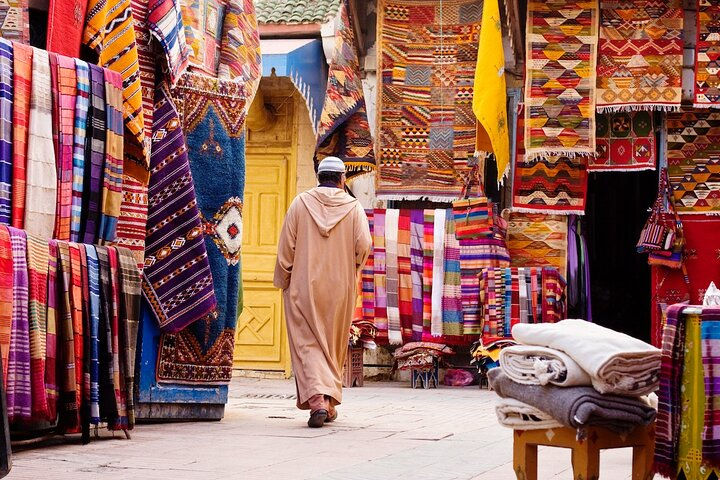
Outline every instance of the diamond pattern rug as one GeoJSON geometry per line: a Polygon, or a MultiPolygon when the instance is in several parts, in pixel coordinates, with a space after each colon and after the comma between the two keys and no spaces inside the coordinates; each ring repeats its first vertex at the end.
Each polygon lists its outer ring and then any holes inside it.
{"type": "Polygon", "coordinates": [[[695,65],[694,105],[698,107],[720,106],[720,36],[718,30],[720,19],[720,0],[697,0],[698,13],[696,38],[695,65]]]}
{"type": "Polygon", "coordinates": [[[635,112],[616,112],[596,115],[597,129],[597,157],[588,159],[588,171],[627,171],[654,170],[656,166],[656,151],[653,112],[641,111],[635,112]]]}
{"type": "Polygon", "coordinates": [[[566,276],[568,241],[568,221],[566,216],[559,215],[531,214],[516,212],[511,212],[508,224],[508,250],[510,255],[512,267],[556,267],[563,277],[566,276]]]}

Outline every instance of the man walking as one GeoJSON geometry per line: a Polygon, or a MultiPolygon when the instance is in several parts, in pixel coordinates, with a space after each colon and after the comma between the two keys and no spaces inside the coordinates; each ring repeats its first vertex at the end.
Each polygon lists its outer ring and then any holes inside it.
{"type": "Polygon", "coordinates": [[[342,400],[342,369],[348,351],[349,332],[357,291],[358,274],[368,257],[372,241],[366,214],[358,201],[345,192],[345,165],[338,157],[326,157],[318,166],[318,187],[302,193],[293,201],[286,215],[279,241],[274,277],[274,286],[282,288],[293,371],[296,379],[298,408],[310,411],[309,426],[315,428],[334,420],[337,415],[335,408],[342,400]]]}

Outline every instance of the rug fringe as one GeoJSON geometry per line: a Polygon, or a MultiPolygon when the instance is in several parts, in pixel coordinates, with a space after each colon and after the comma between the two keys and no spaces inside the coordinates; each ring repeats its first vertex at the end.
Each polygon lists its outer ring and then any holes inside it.
{"type": "Polygon", "coordinates": [[[671,112],[677,112],[681,110],[681,106],[679,105],[643,104],[634,104],[630,105],[610,105],[596,106],[596,112],[602,114],[608,113],[623,112],[650,111],[671,112]]]}
{"type": "Polygon", "coordinates": [[[566,157],[571,159],[580,158],[597,158],[597,152],[593,152],[573,151],[571,152],[559,150],[541,150],[534,152],[526,152],[524,161],[526,162],[539,160],[542,159],[547,159],[550,157],[566,157]]]}
{"type": "Polygon", "coordinates": [[[720,109],[720,105],[713,104],[699,103],[694,103],[692,108],[701,109],[720,109]]]}
{"type": "Polygon", "coordinates": [[[376,166],[365,162],[345,162],[346,171],[353,172],[371,172],[376,170],[376,166]]]}
{"type": "Polygon", "coordinates": [[[511,206],[511,212],[528,213],[555,215],[585,215],[585,211],[571,210],[564,210],[542,209],[536,209],[524,207],[511,206]]]}
{"type": "Polygon", "coordinates": [[[393,345],[402,345],[402,337],[401,332],[397,331],[388,331],[388,339],[390,344],[393,345]]]}
{"type": "Polygon", "coordinates": [[[440,203],[451,203],[456,200],[460,198],[457,196],[450,197],[446,196],[430,196],[419,194],[421,195],[403,195],[381,194],[377,194],[377,198],[380,200],[389,201],[426,201],[440,203]]]}
{"type": "Polygon", "coordinates": [[[652,171],[656,171],[656,166],[644,166],[641,168],[595,168],[597,167],[587,168],[588,172],[627,172],[646,171],[650,170],[652,171]]]}

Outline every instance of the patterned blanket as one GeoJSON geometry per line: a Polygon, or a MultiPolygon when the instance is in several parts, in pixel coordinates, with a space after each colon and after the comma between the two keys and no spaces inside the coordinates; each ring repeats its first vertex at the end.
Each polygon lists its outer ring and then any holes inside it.
{"type": "Polygon", "coordinates": [[[559,215],[533,214],[526,214],[518,212],[512,212],[508,224],[508,249],[510,257],[510,265],[516,267],[555,267],[564,278],[566,273],[568,247],[568,223],[566,217],[559,215]]]}
{"type": "Polygon", "coordinates": [[[635,112],[616,112],[596,115],[597,129],[597,157],[589,157],[587,171],[627,171],[654,170],[656,165],[655,152],[655,130],[652,112],[642,111],[635,112]]]}
{"type": "Polygon", "coordinates": [[[720,100],[720,72],[718,68],[718,47],[720,47],[720,36],[718,36],[717,26],[720,19],[720,0],[703,0],[698,2],[695,60],[694,107],[718,107],[720,100]]]}

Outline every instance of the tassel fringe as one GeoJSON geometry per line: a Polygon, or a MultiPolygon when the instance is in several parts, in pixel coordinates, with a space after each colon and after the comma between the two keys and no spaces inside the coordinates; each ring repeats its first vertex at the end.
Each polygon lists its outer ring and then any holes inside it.
{"type": "Polygon", "coordinates": [[[677,112],[681,110],[681,106],[679,105],[641,104],[635,104],[633,105],[614,105],[596,106],[596,111],[601,114],[619,112],[648,111],[673,112],[677,112]]]}

